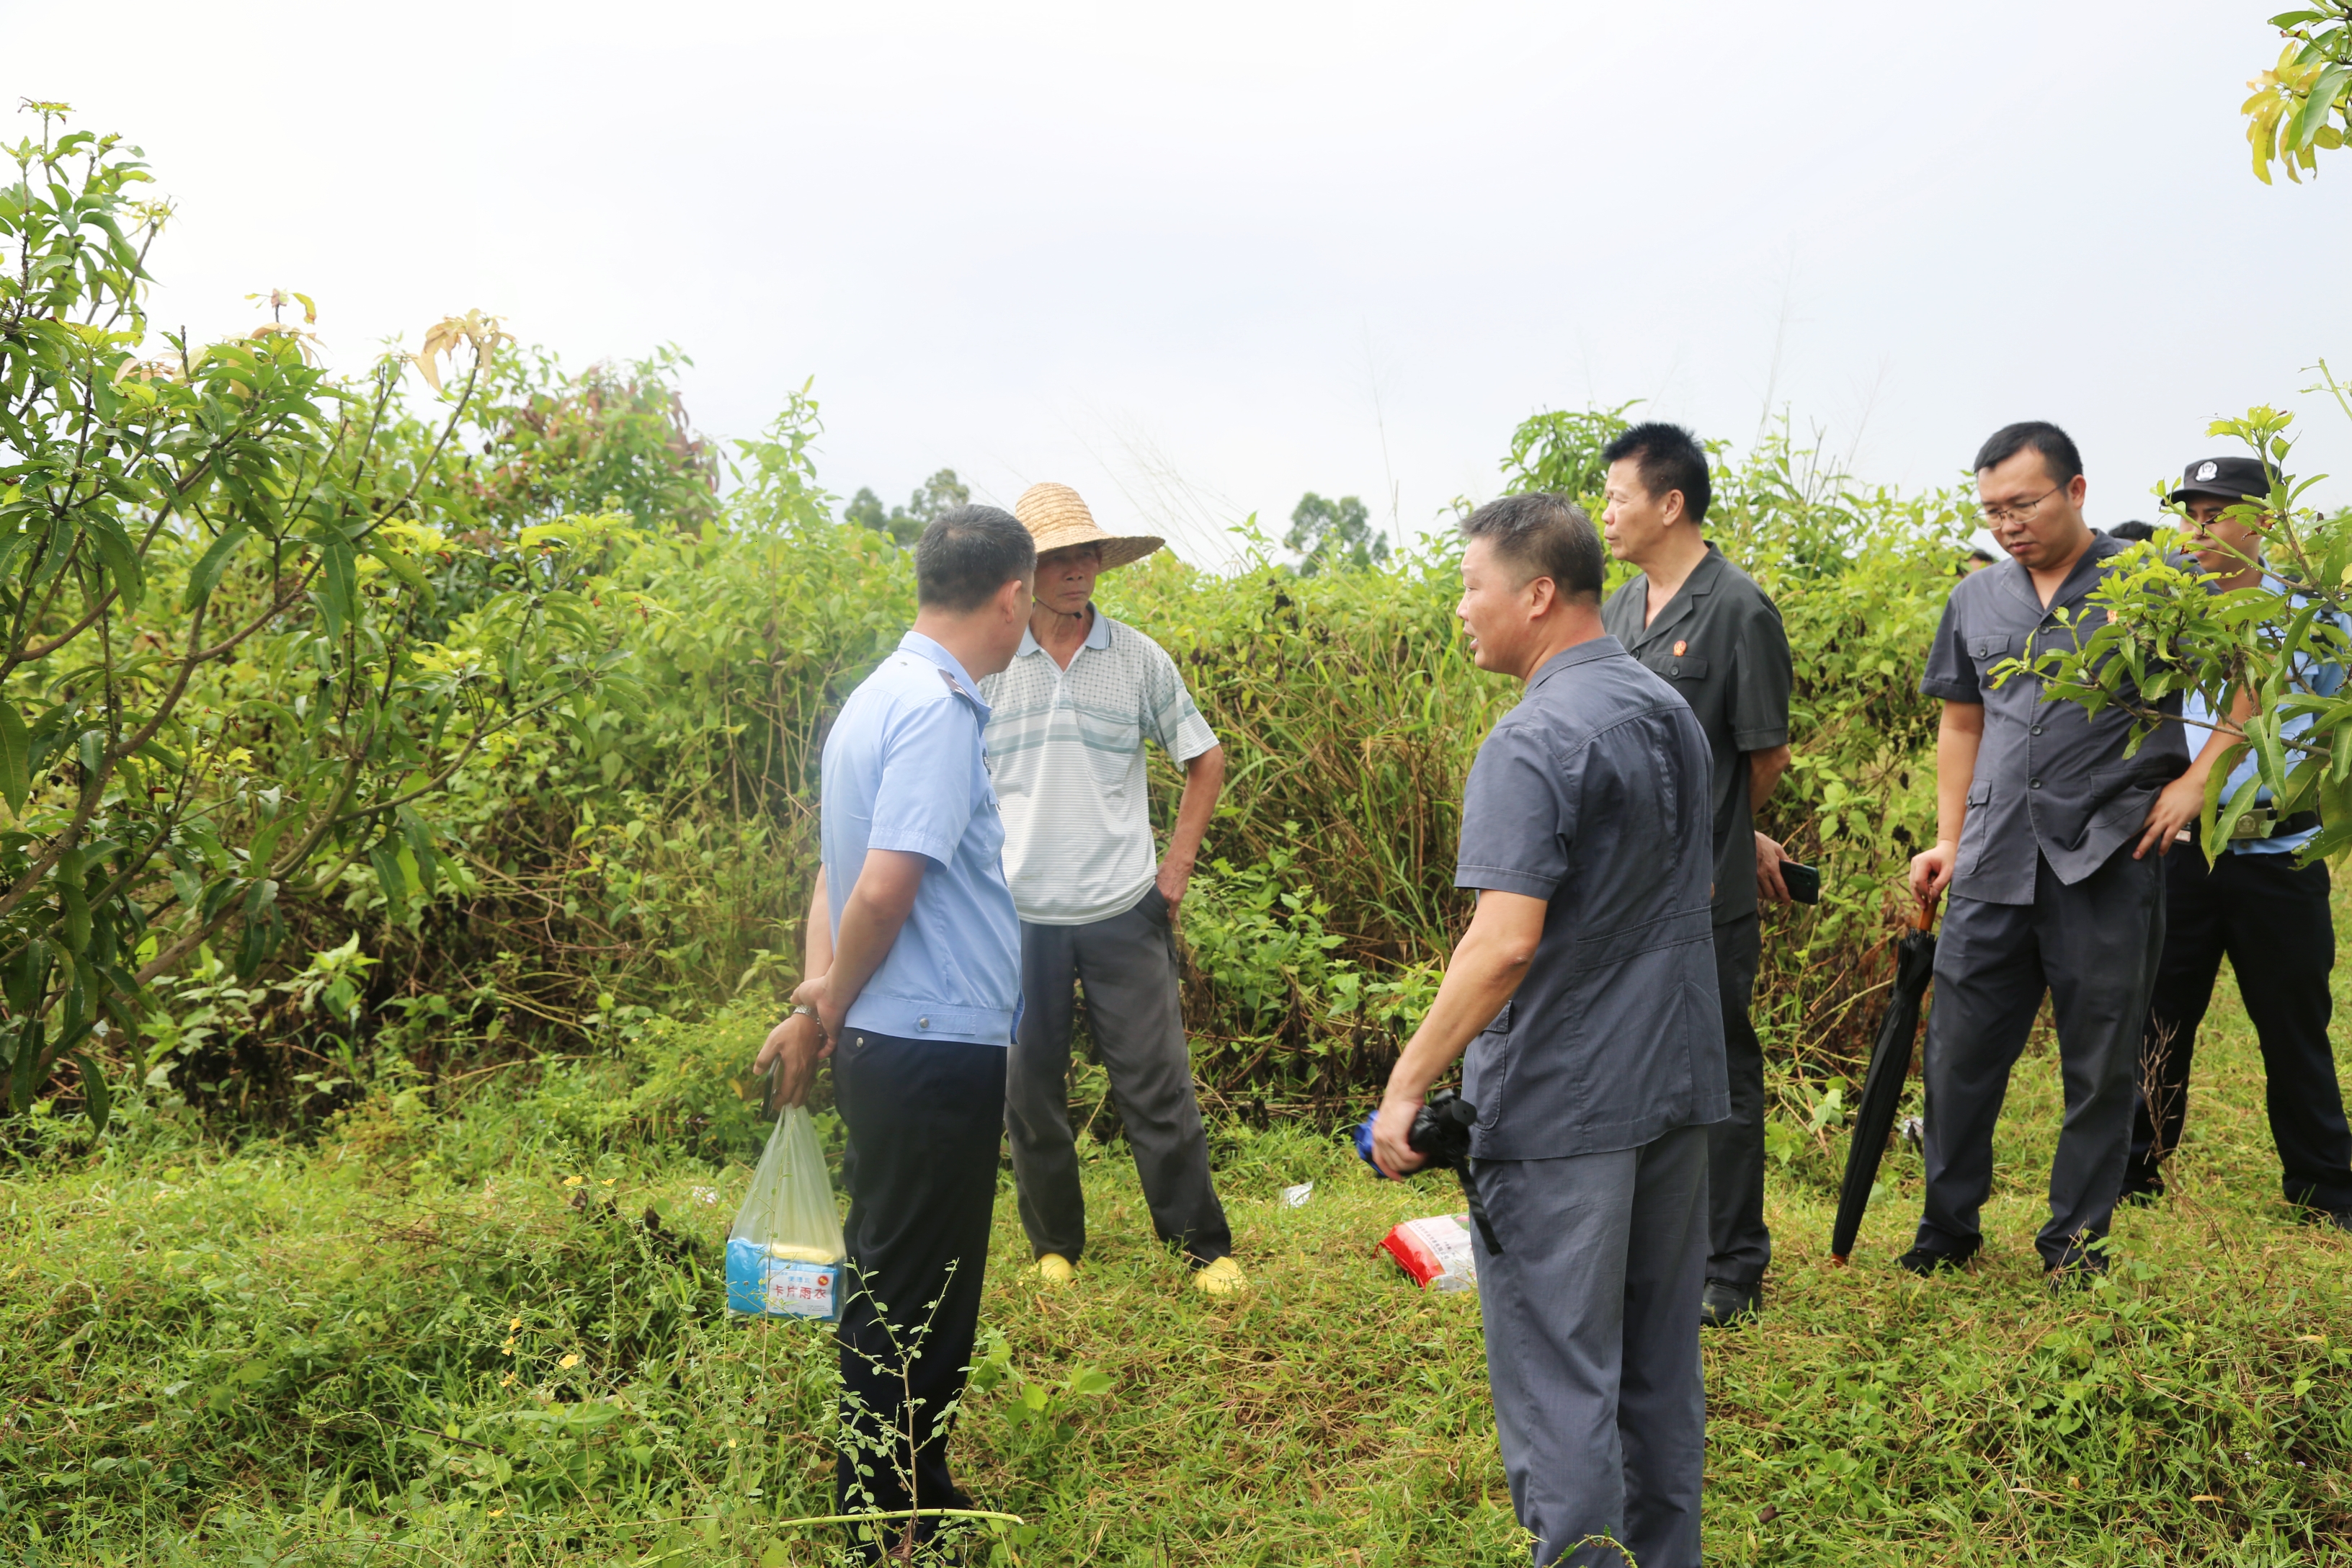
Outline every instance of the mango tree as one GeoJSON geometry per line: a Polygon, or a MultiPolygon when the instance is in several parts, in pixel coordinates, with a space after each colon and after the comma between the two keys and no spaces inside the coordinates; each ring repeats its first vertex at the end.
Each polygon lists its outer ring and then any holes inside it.
{"type": "Polygon", "coordinates": [[[438,323],[415,355],[389,354],[354,381],[321,367],[310,300],[275,290],[267,320],[247,337],[200,345],[173,335],[151,344],[141,296],[169,205],[139,199],[151,176],[119,138],[64,129],[67,105],[35,103],[41,131],[8,150],[17,174],[0,193],[0,1111],[24,1110],[70,1058],[91,1121],[104,1126],[108,1037],[135,1038],[133,1005],[146,984],[215,943],[248,976],[273,954],[290,903],[380,894],[394,907],[434,886],[439,861],[427,804],[492,734],[574,700],[633,700],[592,614],[593,545],[624,519],[565,520],[507,542],[488,592],[454,626],[440,618],[428,575],[464,550],[441,531],[427,485],[506,336],[478,312],[438,323]],[[403,411],[402,383],[416,371],[435,416],[428,429],[403,411]]]}

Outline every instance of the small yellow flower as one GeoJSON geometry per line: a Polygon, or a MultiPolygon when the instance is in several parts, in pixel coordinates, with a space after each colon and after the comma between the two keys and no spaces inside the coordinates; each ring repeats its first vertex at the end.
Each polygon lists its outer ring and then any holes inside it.
{"type": "Polygon", "coordinates": [[[730,1436],[728,1441],[727,1446],[730,1450],[738,1447],[738,1439],[730,1436]]]}
{"type": "Polygon", "coordinates": [[[581,1358],[577,1353],[568,1353],[560,1360],[559,1366],[562,1369],[570,1369],[578,1363],[581,1358]]]}
{"type": "Polygon", "coordinates": [[[502,1347],[502,1354],[509,1356],[515,1354],[516,1342],[513,1339],[509,1339],[502,1347]]]}
{"type": "Polygon", "coordinates": [[[488,1510],[487,1517],[491,1518],[499,1518],[507,1510],[503,1508],[488,1510]]]}
{"type": "Polygon", "coordinates": [[[582,1184],[583,1178],[576,1174],[567,1178],[562,1184],[567,1187],[574,1187],[582,1184]]]}
{"type": "Polygon", "coordinates": [[[614,1185],[617,1178],[607,1178],[603,1181],[602,1184],[608,1186],[614,1185]]]}
{"type": "Polygon", "coordinates": [[[518,1314],[511,1321],[509,1326],[511,1331],[519,1331],[521,1321],[521,1320],[518,1314]]]}
{"type": "Polygon", "coordinates": [[[499,1387],[509,1387],[516,1380],[516,1375],[510,1371],[500,1381],[499,1387]]]}

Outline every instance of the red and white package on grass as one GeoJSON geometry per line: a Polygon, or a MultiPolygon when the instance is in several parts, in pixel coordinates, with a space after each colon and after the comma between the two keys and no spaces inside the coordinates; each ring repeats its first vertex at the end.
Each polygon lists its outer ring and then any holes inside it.
{"type": "Polygon", "coordinates": [[[1446,1291],[1475,1290],[1477,1282],[1467,1213],[1408,1221],[1394,1227],[1381,1244],[1416,1283],[1426,1289],[1446,1291]]]}

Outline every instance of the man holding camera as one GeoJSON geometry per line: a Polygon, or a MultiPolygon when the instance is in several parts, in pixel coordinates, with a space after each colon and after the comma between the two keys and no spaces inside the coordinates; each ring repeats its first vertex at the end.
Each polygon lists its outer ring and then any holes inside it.
{"type": "Polygon", "coordinates": [[[1708,743],[1685,701],[1602,630],[1603,549],[1590,519],[1561,497],[1531,493],[1492,502],[1465,520],[1461,616],[1478,667],[1519,678],[1526,695],[1483,742],[1465,792],[1456,886],[1478,889],[1478,905],[1430,1010],[1394,1068],[1373,1126],[1373,1159],[1385,1174],[1402,1176],[1425,1163],[1408,1140],[1433,1084],[1468,1049],[1464,1097],[1476,1108],[1469,1174],[1486,1220],[1474,1239],[1499,1442],[1517,1518],[1537,1538],[1533,1562],[1693,1568],[1699,1561],[1705,1415],[1698,1340],[1706,1255],[1707,1127],[1728,1109],[1710,914],[1714,858],[1708,743]]]}
{"type": "Polygon", "coordinates": [[[1611,552],[1640,569],[1602,607],[1602,625],[1633,657],[1669,681],[1689,704],[1710,744],[1715,866],[1712,920],[1718,996],[1724,1025],[1730,1113],[1709,1131],[1709,1256],[1700,1314],[1706,1326],[1734,1326],[1757,1316],[1772,1244],[1763,1208],[1765,1097],[1762,1051],[1748,1012],[1761,952],[1759,897],[1787,903],[1780,844],[1755,829],[1753,816],[1788,768],[1792,659],[1780,612],[1769,597],[1701,533],[1712,492],[1706,453],[1691,432],[1670,424],[1644,423],[1628,428],[1605,447],[1607,508],[1602,521],[1611,552]]]}
{"type": "MultiPolygon", "coordinates": [[[[2197,1036],[2225,955],[2231,965],[2263,1058],[2270,1125],[2281,1161],[2284,1199],[2312,1221],[2352,1230],[2352,1142],[2328,1037],[2335,942],[2326,862],[2295,865],[2295,855],[2320,829],[2315,810],[2282,817],[2264,801],[2240,819],[2239,833],[2210,866],[2193,841],[2171,857],[2166,877],[2164,950],[2140,1048],[2137,1100],[2123,1194],[2128,1199],[2152,1201],[2166,1191],[2161,1163],[2179,1145],[2186,1121],[2186,1096],[2197,1036]]],[[[2169,500],[2185,510],[2180,542],[2220,593],[2263,584],[2263,520],[2235,510],[2267,504],[2272,478],[2255,458],[2227,457],[2190,463],[2169,500]]],[[[2189,771],[2168,788],[2182,812],[2200,813],[2211,767],[2242,735],[2254,702],[2242,689],[2223,716],[2199,692],[2182,701],[2188,745],[2199,751],[2189,771]]],[[[2341,691],[2346,673],[2339,662],[2311,660],[2298,672],[2305,688],[2324,697],[2341,691]]],[[[2248,752],[2222,785],[2224,803],[2257,773],[2248,752]]],[[[2309,728],[2308,713],[2287,718],[2281,733],[2290,737],[2309,728]]],[[[2193,839],[2194,826],[2179,829],[2179,838],[2193,839]]]]}
{"type": "MultiPolygon", "coordinates": [[[[1923,1276],[1963,1265],[1981,1247],[1980,1209],[1992,1186],[1993,1134],[2010,1077],[2046,991],[2053,1006],[2065,1108],[2049,1180],[2049,1216],[2035,1242],[2051,1286],[2071,1286],[2106,1268],[2103,1244],[2121,1187],[2131,1128],[2134,1060],[2164,938],[2162,855],[2199,807],[2180,791],[2166,789],[2189,763],[2178,724],[2166,724],[2134,751],[2129,700],[2094,712],[2080,703],[2043,700],[2042,678],[2011,666],[2072,647],[2105,616],[2089,598],[2126,543],[2093,531],[2082,513],[2086,486],[2075,444],[2055,425],[2026,421],[1989,437],[1974,462],[1983,515],[2010,560],[1963,578],[1951,591],[1919,689],[1942,702],[1937,752],[1937,843],[1913,858],[1909,882],[1924,904],[1952,894],[1938,939],[1924,1054],[1926,1197],[1916,1237],[1898,1266],[1923,1276]]],[[[2150,704],[2177,716],[2178,697],[2150,704]]]]}
{"type": "MultiPolygon", "coordinates": [[[[836,1103],[849,1134],[843,1171],[852,1203],[844,1228],[849,1256],[838,1326],[843,1436],[835,1467],[841,1511],[885,1515],[887,1525],[859,1543],[868,1561],[880,1561],[880,1540],[901,1541],[908,1510],[969,1508],[945,1461],[949,1425],[972,1355],[995,1191],[1008,1047],[1021,1011],[1019,922],[1002,866],[1004,834],[981,744],[989,712],[979,682],[1007,666],[1027,629],[1035,553],[1029,531],[1007,512],[966,505],[932,521],[915,546],[919,612],[897,649],[850,695],[824,745],[821,805],[823,867],[808,919],[808,977],[757,1058],[755,1071],[777,1065],[782,1104],[803,1103],[819,1058],[833,1058],[836,1103]]],[[[915,1541],[935,1533],[936,1518],[914,1525],[915,1541]]]]}

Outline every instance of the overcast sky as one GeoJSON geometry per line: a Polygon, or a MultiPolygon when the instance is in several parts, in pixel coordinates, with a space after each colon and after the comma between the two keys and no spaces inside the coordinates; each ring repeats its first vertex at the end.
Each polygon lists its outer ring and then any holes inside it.
{"type": "Polygon", "coordinates": [[[577,365],[673,342],[693,357],[688,404],[707,431],[748,436],[808,376],[824,408],[823,480],[897,501],[940,466],[1000,504],[1047,478],[1076,486],[1107,527],[1169,532],[1195,561],[1219,557],[1223,526],[1252,510],[1279,527],[1303,490],[1358,495],[1412,533],[1454,498],[1491,496],[1512,426],[1537,409],[1627,401],[1745,445],[1780,407],[1872,479],[1915,488],[1952,482],[1984,434],[2015,417],[2055,418],[2083,445],[2095,523],[2150,514],[2149,484],[2212,448],[2205,423],[2263,400],[2303,409],[2305,469],[2339,472],[2324,494],[2352,501],[2352,423],[2302,390],[2324,353],[2351,371],[2352,153],[2323,156],[2316,184],[2265,188],[2252,179],[2236,105],[2278,48],[2263,4],[1978,1],[1966,6],[1685,5],[1020,6],[838,5],[110,5],[104,10],[0,0],[0,95],[71,101],[78,122],[140,143],[181,214],[156,254],[155,321],[215,335],[250,325],[249,292],[281,285],[314,295],[336,363],[360,367],[378,340],[478,306],[577,365]]]}

